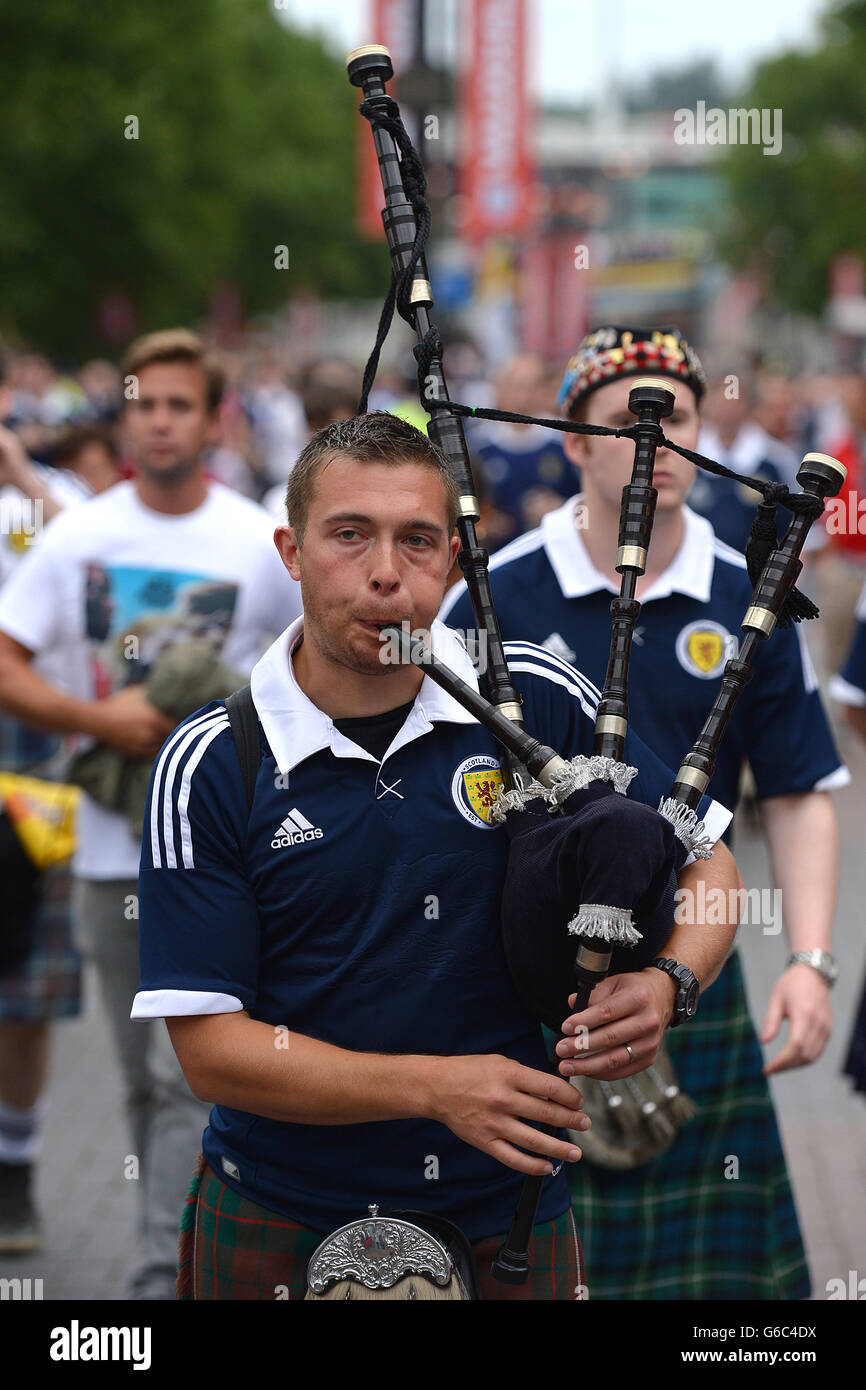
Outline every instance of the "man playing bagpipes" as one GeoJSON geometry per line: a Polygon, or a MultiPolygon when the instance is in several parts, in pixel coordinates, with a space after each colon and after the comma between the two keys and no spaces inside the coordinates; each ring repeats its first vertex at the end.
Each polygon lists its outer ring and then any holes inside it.
{"type": "MultiPolygon", "coordinates": [[[[810,1291],[804,1253],[766,1076],[817,1060],[832,1025],[829,994],[836,966],[828,954],[836,889],[836,823],[828,789],[847,782],[824,714],[811,662],[799,627],[777,630],[755,658],[754,673],[726,729],[710,790],[726,805],[735,807],[744,761],[753,771],[791,952],[767,1004],[760,1040],[769,1043],[788,1019],[787,1045],[765,1069],[748,1010],[736,951],[710,991],[702,991],[697,1018],[667,1037],[680,1088],[698,1105],[698,1117],[655,1157],[638,1132],[614,1129],[618,1152],[593,1154],[603,1126],[597,1122],[580,1170],[570,1175],[577,1220],[585,1245],[593,1298],[799,1298],[810,1291]]],[[[709,523],[683,504],[696,471],[687,459],[659,447],[652,480],[658,494],[646,572],[636,590],[641,606],[631,656],[629,696],[631,722],[652,749],[673,765],[701,728],[754,588],[743,556],[717,540],[709,523]]],[[[631,476],[632,441],[565,433],[565,450],[581,476],[582,492],[490,560],[491,590],[504,639],[529,638],[560,659],[573,660],[599,687],[603,685],[610,641],[610,601],[620,582],[614,568],[623,483],[631,476]]],[[[675,412],[664,422],[667,436],[688,450],[696,448],[704,377],[699,359],[677,330],[601,326],[586,337],[568,365],[559,400],[566,418],[612,428],[631,423],[627,397],[636,377],[649,373],[677,382],[675,412]]],[[[585,1085],[591,1115],[626,1120],[628,1095],[585,1085]]],[[[440,616],[457,628],[472,628],[472,612],[463,583],[450,591],[440,616]]],[[[781,931],[774,899],[770,917],[748,923],[772,936],[781,931]]],[[[591,1063],[577,1065],[578,1078],[596,1076],[591,1063]]]]}
{"type": "MultiPolygon", "coordinates": [[[[507,971],[498,927],[509,840],[490,815],[502,783],[500,746],[486,729],[416,666],[383,660],[382,629],[394,623],[427,633],[435,654],[477,692],[479,679],[462,643],[435,618],[456,552],[457,491],[446,461],[425,435],[393,416],[376,413],[329,425],[306,446],[288,482],[288,524],[274,536],[284,564],[302,586],[304,613],[264,655],[252,673],[254,779],[247,794],[235,739],[237,704],[212,703],[177,727],[155,762],[146,816],[140,885],[141,981],[132,1016],[164,1018],[191,1089],[214,1105],[183,1220],[179,1297],[202,1299],[357,1297],[367,1289],[356,1263],[393,1261],[387,1240],[414,1242],[396,1286],[400,1297],[441,1296],[565,1300],[584,1297],[587,1283],[563,1168],[581,1153],[560,1131],[585,1126],[569,1060],[551,1073],[538,1020],[518,997],[507,971]],[[508,1229],[525,1174],[544,1178],[530,1246],[530,1281],[511,1285],[490,1277],[490,1260],[508,1229]],[[435,1273],[437,1253],[450,1248],[462,1276],[435,1273]]],[[[583,1036],[598,1075],[614,1079],[651,1063],[676,1004],[678,984],[660,970],[647,969],[605,986],[603,1002],[561,1022],[564,1033],[583,1036]]],[[[590,686],[576,668],[524,642],[511,665],[529,728],[568,758],[591,752],[593,727],[590,686]]],[[[669,951],[688,964],[704,988],[713,980],[732,944],[736,923],[705,924],[692,912],[670,932],[669,951]]],[[[625,758],[639,768],[626,801],[664,827],[653,809],[671,787],[672,773],[631,734],[625,758]]],[[[740,880],[730,852],[717,843],[712,858],[686,863],[678,879],[696,905],[714,888],[736,891],[740,880]]],[[[699,810],[711,845],[729,823],[725,809],[704,797],[699,810]]]]}

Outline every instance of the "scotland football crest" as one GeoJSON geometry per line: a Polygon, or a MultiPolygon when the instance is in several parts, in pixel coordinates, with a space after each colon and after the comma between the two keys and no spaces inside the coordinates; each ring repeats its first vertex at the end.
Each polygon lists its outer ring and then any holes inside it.
{"type": "Polygon", "coordinates": [[[462,762],[455,771],[452,781],[452,796],[457,807],[466,820],[478,828],[493,829],[499,828],[489,822],[489,814],[499,789],[504,785],[499,761],[488,755],[477,755],[462,762]]]}

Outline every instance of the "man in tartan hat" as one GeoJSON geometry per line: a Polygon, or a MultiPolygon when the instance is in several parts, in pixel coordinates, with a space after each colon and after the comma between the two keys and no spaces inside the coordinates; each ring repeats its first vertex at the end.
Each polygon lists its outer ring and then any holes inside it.
{"type": "MultiPolygon", "coordinates": [[[[702,991],[697,1016],[666,1039],[681,1087],[698,1105],[698,1114],[662,1155],[621,1172],[585,1160],[571,1179],[575,1210],[587,1253],[591,1296],[605,1298],[797,1298],[809,1295],[808,1272],[766,1075],[809,1064],[819,1058],[831,1029],[829,990],[835,976],[830,941],[836,886],[836,822],[828,791],[848,781],[833,743],[801,631],[778,630],[758,655],[753,676],[724,736],[711,789],[726,805],[735,806],[744,762],[752,767],[791,950],[766,1007],[760,1041],[770,1042],[788,1021],[787,1045],[765,1069],[747,1004],[736,950],[710,990],[702,991]],[[740,1164],[736,1180],[729,1159],[740,1164]]],[[[743,557],[715,537],[711,525],[683,505],[696,469],[684,459],[660,447],[653,472],[658,499],[646,573],[636,586],[641,608],[630,658],[630,724],[666,762],[678,767],[708,713],[753,590],[743,557]]],[[[581,475],[582,492],[491,559],[491,588],[504,639],[526,637],[562,659],[574,660],[596,685],[603,685],[610,643],[610,597],[620,586],[614,567],[622,487],[630,478],[634,445],[629,439],[566,435],[566,452],[581,475]]],[[[568,364],[558,401],[566,417],[615,428],[633,422],[626,402],[634,377],[649,373],[676,381],[676,407],[664,428],[674,443],[695,450],[705,378],[699,358],[677,329],[602,325],[588,334],[568,364]]],[[[471,625],[471,609],[462,583],[450,591],[439,617],[460,629],[471,625]]],[[[746,924],[772,938],[781,930],[774,897],[771,917],[746,924]]],[[[592,1064],[577,1061],[576,1074],[592,1076],[592,1064]]]]}

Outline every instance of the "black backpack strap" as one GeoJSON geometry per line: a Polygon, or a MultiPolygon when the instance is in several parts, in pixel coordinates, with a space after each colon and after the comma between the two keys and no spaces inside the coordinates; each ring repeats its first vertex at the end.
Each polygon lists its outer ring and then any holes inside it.
{"type": "Polygon", "coordinates": [[[247,801],[247,815],[251,811],[261,755],[258,718],[249,684],[225,698],[225,705],[235,744],[247,801]]]}

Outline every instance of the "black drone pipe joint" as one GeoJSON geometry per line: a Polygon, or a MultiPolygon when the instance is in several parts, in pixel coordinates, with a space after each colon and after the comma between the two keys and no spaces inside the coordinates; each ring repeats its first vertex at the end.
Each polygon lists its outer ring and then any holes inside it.
{"type": "Polygon", "coordinates": [[[637,579],[645,570],[658,494],[652,483],[656,451],[663,438],[661,420],[673,413],[675,393],[664,379],[641,378],[629,392],[629,410],[638,417],[635,427],[635,451],[631,480],[622,490],[616,569],[621,575],[620,595],[611,601],[612,633],[605,683],[595,720],[594,753],[619,761],[623,758],[629,713],[627,696],[629,664],[633,633],[641,606],[635,597],[637,579]]]}

